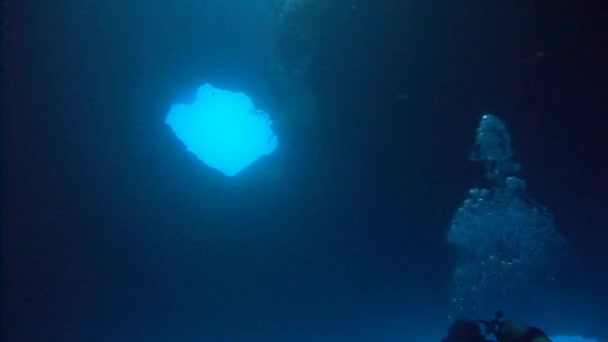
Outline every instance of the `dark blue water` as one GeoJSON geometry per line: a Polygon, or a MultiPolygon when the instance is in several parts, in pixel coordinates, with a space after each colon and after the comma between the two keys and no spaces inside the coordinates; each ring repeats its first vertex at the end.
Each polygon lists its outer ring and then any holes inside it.
{"type": "Polygon", "coordinates": [[[445,238],[455,213],[472,187],[489,186],[483,167],[469,161],[479,120],[484,111],[500,116],[507,125],[529,195],[552,212],[556,231],[568,242],[562,251],[552,256],[559,271],[552,282],[537,284],[534,291],[516,291],[497,302],[511,318],[523,319],[553,334],[575,334],[608,339],[604,318],[608,317],[607,184],[603,164],[608,143],[605,22],[606,4],[569,1],[533,1],[511,4],[462,1],[261,1],[125,1],[91,0],[67,2],[41,1],[4,1],[3,16],[3,331],[5,341],[436,341],[446,333],[454,290],[454,271],[462,260],[445,238]],[[172,103],[191,100],[194,90],[204,83],[245,92],[272,117],[280,143],[278,150],[234,178],[227,178],[202,164],[182,146],[163,121],[172,103]]]}

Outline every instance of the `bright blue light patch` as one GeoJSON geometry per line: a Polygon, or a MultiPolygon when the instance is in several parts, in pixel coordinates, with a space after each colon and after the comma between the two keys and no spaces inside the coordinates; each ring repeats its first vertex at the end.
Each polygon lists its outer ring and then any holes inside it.
{"type": "Polygon", "coordinates": [[[272,153],[276,148],[278,144],[277,138],[271,128],[272,122],[266,112],[255,108],[250,98],[245,93],[233,92],[215,88],[208,83],[198,89],[194,102],[190,104],[177,104],[173,105],[167,116],[166,121],[176,135],[186,146],[189,151],[193,153],[208,166],[219,170],[228,176],[234,176],[246,168],[260,157],[272,153]]]}
{"type": "Polygon", "coordinates": [[[595,339],[583,338],[585,337],[573,335],[575,336],[559,336],[551,337],[552,342],[599,342],[599,340],[595,339]]]}

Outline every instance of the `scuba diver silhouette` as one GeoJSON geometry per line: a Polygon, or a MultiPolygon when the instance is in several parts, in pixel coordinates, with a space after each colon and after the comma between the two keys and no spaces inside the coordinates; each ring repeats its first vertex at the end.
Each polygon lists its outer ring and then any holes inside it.
{"type": "Polygon", "coordinates": [[[473,320],[459,319],[452,323],[448,330],[448,336],[441,341],[443,342],[490,342],[494,341],[503,342],[551,342],[547,335],[540,329],[519,321],[503,321],[503,311],[497,311],[494,318],[490,321],[480,320],[473,320]],[[486,328],[482,333],[482,326],[486,328]]]}

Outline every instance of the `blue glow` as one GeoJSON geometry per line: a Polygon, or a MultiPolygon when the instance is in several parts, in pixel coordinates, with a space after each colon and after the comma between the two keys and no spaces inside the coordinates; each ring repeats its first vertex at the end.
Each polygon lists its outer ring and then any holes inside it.
{"type": "Polygon", "coordinates": [[[172,129],[175,134],[186,146],[189,151],[193,153],[204,163],[208,166],[217,169],[226,175],[231,177],[239,173],[262,156],[271,154],[278,145],[277,138],[271,128],[272,122],[266,112],[255,108],[250,98],[244,93],[229,91],[215,88],[208,83],[198,89],[194,102],[190,104],[174,104],[166,117],[166,122],[172,129]]]}
{"type": "Polygon", "coordinates": [[[581,336],[577,336],[575,335],[571,336],[561,335],[563,336],[559,336],[551,337],[551,341],[556,342],[599,342],[599,340],[595,339],[585,338],[581,336]]]}

